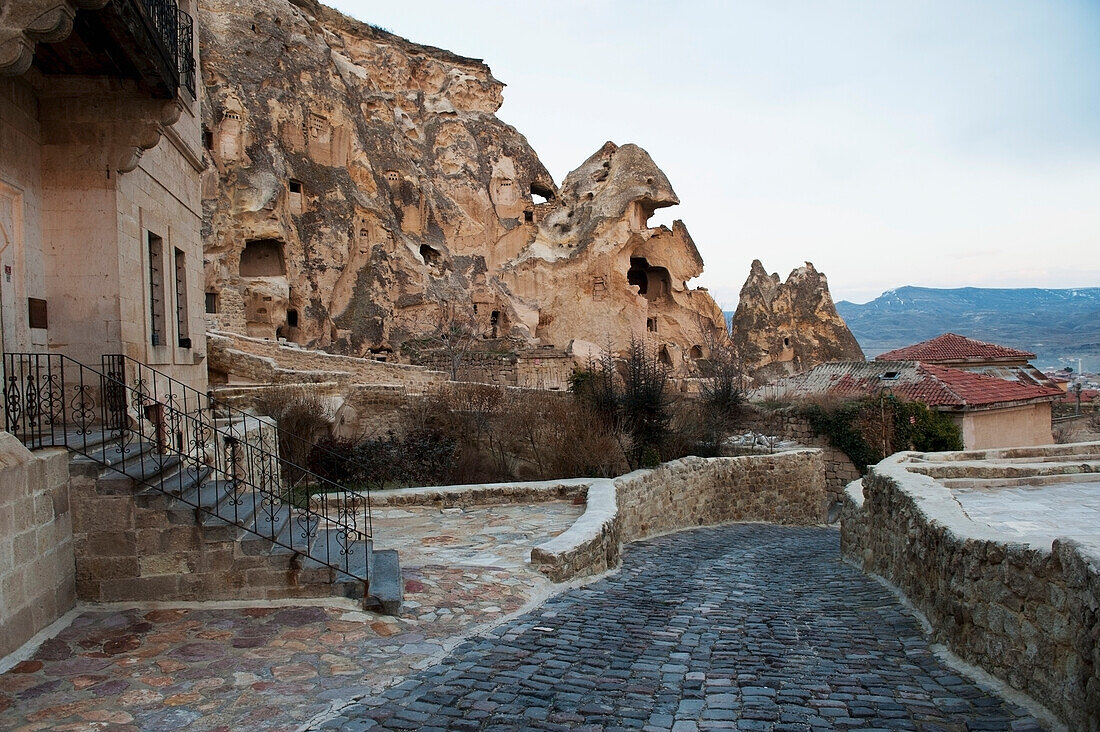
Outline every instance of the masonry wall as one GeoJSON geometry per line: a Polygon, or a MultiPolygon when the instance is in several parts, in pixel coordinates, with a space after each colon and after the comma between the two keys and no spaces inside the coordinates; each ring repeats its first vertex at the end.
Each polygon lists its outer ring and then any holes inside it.
{"type": "Polygon", "coordinates": [[[260,381],[269,381],[274,370],[290,372],[323,372],[328,374],[343,373],[343,380],[363,384],[399,384],[420,390],[446,380],[445,374],[420,367],[365,359],[282,345],[277,342],[224,333],[210,335],[211,357],[219,370],[260,381]],[[255,359],[247,356],[269,359],[269,366],[259,367],[255,359]]]}
{"type": "Polygon", "coordinates": [[[842,553],[896,585],[929,620],[936,640],[947,645],[954,652],[1042,702],[1075,730],[1100,730],[1100,557],[1072,541],[1055,540],[1050,550],[984,537],[949,496],[949,491],[928,478],[885,466],[887,459],[862,480],[862,488],[850,488],[842,515],[842,553]]]}
{"type": "Polygon", "coordinates": [[[845,485],[860,477],[861,473],[844,452],[832,446],[826,437],[816,435],[807,420],[789,410],[764,410],[750,406],[743,410],[739,424],[739,428],[794,441],[805,446],[819,448],[825,467],[826,490],[834,501],[842,501],[845,485]]]}
{"type": "Polygon", "coordinates": [[[46,329],[30,329],[27,316],[27,297],[42,299],[46,298],[40,219],[41,195],[41,134],[34,91],[23,79],[0,76],[0,174],[0,300],[0,343],[7,352],[42,350],[46,343],[46,329]]]}
{"type": "Polygon", "coordinates": [[[768,455],[721,458],[690,457],[667,463],[656,469],[637,471],[613,480],[592,480],[587,493],[587,512],[567,531],[531,551],[532,565],[556,582],[603,572],[620,564],[621,545],[660,533],[734,521],[762,521],[798,525],[824,523],[829,502],[825,488],[822,452],[811,449],[768,455]]]}
{"type": "Polygon", "coordinates": [[[0,431],[0,657],[8,655],[75,605],[74,558],[68,477],[68,453],[61,449],[44,450],[31,453],[10,433],[0,431]]]}
{"type": "Polygon", "coordinates": [[[332,571],[326,568],[303,569],[297,554],[267,554],[266,549],[250,555],[239,540],[236,526],[200,526],[193,508],[173,503],[163,494],[141,495],[131,480],[122,476],[101,475],[99,465],[74,463],[71,481],[76,594],[81,599],[95,602],[150,601],[246,600],[330,596],[334,594],[362,595],[361,583],[331,584],[332,571]]]}

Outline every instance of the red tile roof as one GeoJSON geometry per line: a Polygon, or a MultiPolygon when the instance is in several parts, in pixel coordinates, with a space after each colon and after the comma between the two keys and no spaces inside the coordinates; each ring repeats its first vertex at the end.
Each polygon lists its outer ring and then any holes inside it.
{"type": "Polygon", "coordinates": [[[842,362],[823,364],[805,373],[782,380],[776,384],[759,388],[757,396],[764,398],[793,398],[825,393],[843,396],[865,396],[878,394],[884,390],[904,399],[922,402],[931,407],[951,408],[986,407],[1017,402],[1049,401],[1062,396],[1061,389],[997,378],[978,373],[936,365],[910,361],[894,362],[873,361],[869,362],[842,362]]]}
{"type": "Polygon", "coordinates": [[[912,345],[884,353],[875,358],[879,361],[905,361],[910,360],[928,363],[956,363],[992,361],[1025,361],[1035,357],[1033,353],[972,339],[953,333],[946,333],[935,338],[912,345]]]}
{"type": "Polygon", "coordinates": [[[1061,389],[1002,379],[968,371],[931,364],[921,364],[920,369],[942,383],[952,392],[960,397],[965,405],[977,406],[1062,396],[1061,389]]]}
{"type": "MultiPolygon", "coordinates": [[[[1080,399],[1082,403],[1090,403],[1096,400],[1100,395],[1100,390],[1086,388],[1081,390],[1080,395],[1080,399]]],[[[1063,395],[1063,401],[1075,404],[1077,401],[1077,392],[1071,389],[1063,395]]]]}

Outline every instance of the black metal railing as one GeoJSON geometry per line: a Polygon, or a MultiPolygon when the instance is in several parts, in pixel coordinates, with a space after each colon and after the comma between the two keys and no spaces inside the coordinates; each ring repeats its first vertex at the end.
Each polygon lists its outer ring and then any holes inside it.
{"type": "MultiPolygon", "coordinates": [[[[344,455],[336,453],[315,442],[278,427],[272,423],[258,420],[256,415],[217,399],[211,391],[202,392],[136,359],[120,354],[102,356],[102,367],[104,372],[138,392],[146,395],[155,402],[164,402],[179,411],[187,412],[201,406],[216,418],[234,422],[250,420],[254,423],[252,429],[260,444],[277,446],[279,455],[283,456],[294,483],[302,482],[298,474],[300,470],[309,476],[307,483],[318,477],[324,484],[317,486],[319,493],[323,488],[336,484],[332,480],[301,466],[306,464],[310,455],[316,453],[323,454],[332,460],[350,463],[360,468],[364,474],[368,469],[344,455]]],[[[364,487],[355,491],[362,497],[366,532],[369,537],[373,534],[370,488],[364,487]]]]}
{"type": "Polygon", "coordinates": [[[180,10],[176,0],[140,0],[140,5],[169,67],[175,71],[179,82],[195,97],[194,31],[194,23],[190,15],[180,10]]]}
{"type": "Polygon", "coordinates": [[[193,508],[367,583],[366,548],[356,549],[356,542],[370,538],[369,504],[366,498],[281,457],[277,445],[281,437],[272,426],[252,415],[219,417],[215,400],[123,355],[104,356],[102,372],[59,354],[7,353],[3,354],[5,426],[29,447],[63,446],[193,508]],[[127,371],[133,374],[133,387],[128,384],[127,371]]]}
{"type": "Polygon", "coordinates": [[[195,85],[194,32],[194,24],[191,16],[182,11],[178,11],[178,56],[180,83],[188,90],[192,97],[195,97],[195,85]]]}

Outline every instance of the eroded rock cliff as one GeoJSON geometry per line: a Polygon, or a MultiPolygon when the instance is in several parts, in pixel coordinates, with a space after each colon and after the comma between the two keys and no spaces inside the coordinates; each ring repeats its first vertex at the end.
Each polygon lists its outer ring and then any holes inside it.
{"type": "Polygon", "coordinates": [[[496,117],[504,88],[483,62],[413,43],[304,0],[201,0],[203,113],[210,167],[204,178],[206,285],[216,324],[224,329],[352,354],[387,353],[457,322],[486,338],[509,338],[510,348],[594,344],[622,349],[633,334],[649,334],[676,371],[690,373],[706,328],[721,322],[721,311],[706,292],[686,285],[702,272],[702,261],[684,225],[650,228],[646,222],[655,209],[679,203],[667,179],[641,147],[607,143],[557,186],[523,136],[496,117]]]}
{"type": "Polygon", "coordinates": [[[741,290],[731,329],[735,347],[743,362],[745,372],[760,384],[775,378],[803,372],[819,364],[831,361],[863,361],[864,355],[856,340],[836,310],[825,275],[818,272],[810,262],[792,271],[784,283],[776,272],[769,275],[759,260],[753,260],[748,278],[741,290]]]}

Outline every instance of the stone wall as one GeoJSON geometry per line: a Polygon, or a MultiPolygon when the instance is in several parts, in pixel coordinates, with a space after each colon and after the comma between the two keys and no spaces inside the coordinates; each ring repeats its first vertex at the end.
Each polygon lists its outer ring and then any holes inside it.
{"type": "Polygon", "coordinates": [[[239,540],[236,526],[202,526],[197,523],[195,509],[173,502],[162,494],[145,494],[126,476],[100,475],[101,467],[92,463],[73,462],[71,484],[77,596],[81,599],[97,602],[146,601],[251,600],[362,594],[361,583],[331,584],[332,571],[327,568],[303,569],[298,554],[269,554],[258,545],[254,555],[239,540]]]}
{"type": "Polygon", "coordinates": [[[657,469],[637,471],[613,480],[593,481],[588,491],[587,511],[569,530],[532,550],[532,564],[555,581],[602,572],[619,564],[620,545],[665,532],[734,521],[762,521],[801,525],[825,522],[829,502],[825,488],[823,459],[820,450],[810,449],[767,455],[720,458],[690,457],[664,464],[657,469]]]}
{"type": "Polygon", "coordinates": [[[1100,730],[1100,555],[1072,540],[1055,539],[1050,548],[1005,541],[988,526],[971,521],[947,489],[928,476],[913,474],[904,469],[905,453],[881,461],[862,481],[849,486],[842,515],[842,550],[845,555],[898,586],[931,623],[934,638],[964,658],[1042,702],[1074,730],[1100,730]]]}
{"type": "Polygon", "coordinates": [[[74,555],[72,535],[72,515],[69,502],[68,455],[64,449],[43,450],[32,454],[10,433],[0,431],[0,657],[9,654],[74,606],[74,555]]]}
{"type": "MultiPolygon", "coordinates": [[[[530,349],[517,352],[473,352],[465,354],[457,371],[458,380],[504,386],[552,390],[568,390],[570,377],[575,363],[574,357],[558,349],[530,349]]],[[[446,373],[450,372],[450,362],[448,356],[439,350],[418,355],[416,364],[446,373]]]]}
{"type": "Polygon", "coordinates": [[[844,452],[832,446],[826,437],[816,435],[807,420],[788,409],[776,410],[765,410],[749,405],[743,410],[738,426],[743,429],[794,441],[802,445],[820,449],[825,467],[826,488],[834,501],[842,501],[845,486],[862,475],[859,469],[844,452]]]}
{"type": "Polygon", "coordinates": [[[248,355],[268,360],[276,371],[291,373],[311,373],[344,374],[343,379],[357,384],[397,384],[420,390],[446,380],[446,374],[421,367],[347,356],[285,345],[276,342],[233,334],[217,333],[208,338],[212,367],[250,379],[256,369],[248,355]]]}

